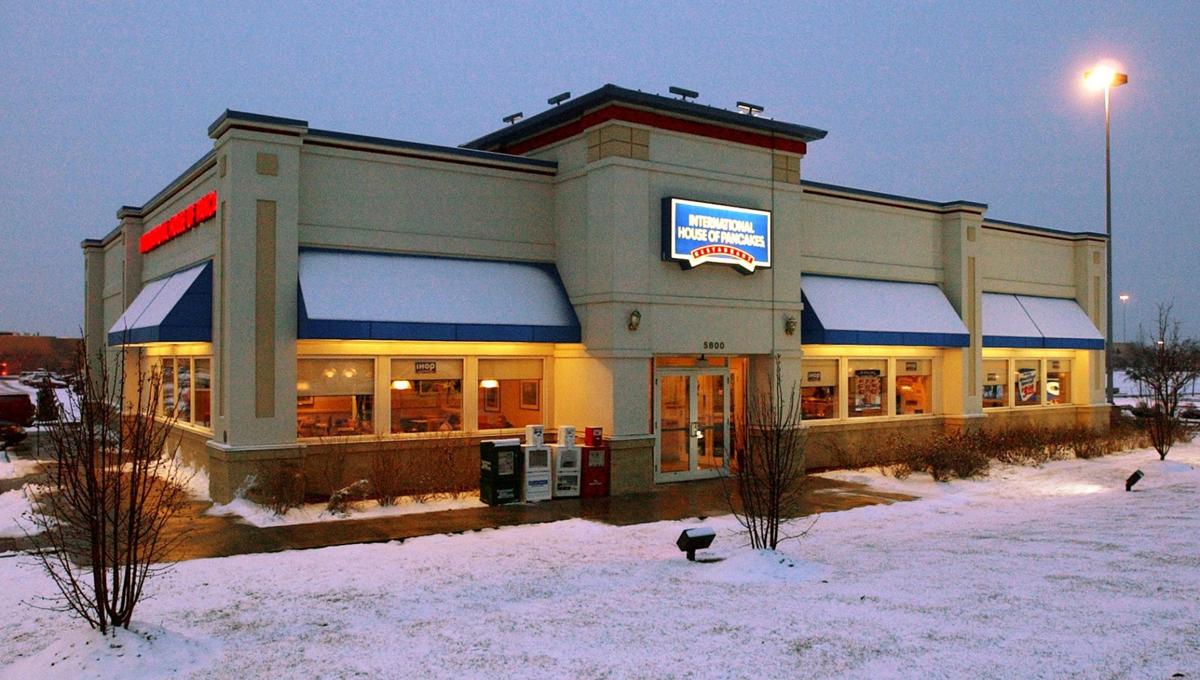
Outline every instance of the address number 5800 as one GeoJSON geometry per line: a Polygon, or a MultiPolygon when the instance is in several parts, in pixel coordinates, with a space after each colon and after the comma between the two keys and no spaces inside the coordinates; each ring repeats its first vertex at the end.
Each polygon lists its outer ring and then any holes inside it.
{"type": "Polygon", "coordinates": [[[703,341],[702,346],[703,350],[725,350],[725,343],[722,341],[703,341]]]}

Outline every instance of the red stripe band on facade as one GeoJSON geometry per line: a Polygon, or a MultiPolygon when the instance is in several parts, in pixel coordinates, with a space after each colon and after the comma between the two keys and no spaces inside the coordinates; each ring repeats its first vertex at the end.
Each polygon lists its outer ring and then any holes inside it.
{"type": "Polygon", "coordinates": [[[724,127],[707,123],[677,118],[654,112],[613,104],[586,114],[577,120],[519,142],[503,147],[502,152],[520,155],[576,135],[593,126],[612,120],[644,125],[656,128],[781,151],[802,154],[806,154],[806,143],[798,140],[724,127]]]}

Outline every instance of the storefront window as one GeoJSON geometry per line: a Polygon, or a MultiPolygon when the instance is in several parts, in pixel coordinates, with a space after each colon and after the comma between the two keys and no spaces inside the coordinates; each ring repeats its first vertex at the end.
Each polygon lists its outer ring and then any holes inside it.
{"type": "Polygon", "coordinates": [[[1047,405],[1058,404],[1071,404],[1071,390],[1070,377],[1071,361],[1067,359],[1051,359],[1046,361],[1046,383],[1045,396],[1047,405]]]}
{"type": "Polygon", "coordinates": [[[167,416],[172,415],[175,411],[176,406],[175,377],[175,359],[170,357],[162,358],[161,365],[161,379],[160,390],[161,404],[159,414],[163,416],[167,416]]]}
{"type": "Polygon", "coordinates": [[[328,358],[304,358],[297,361],[297,434],[301,437],[340,436],[368,434],[373,432],[374,359],[328,358]]]}
{"type": "Polygon", "coordinates": [[[887,360],[849,360],[848,365],[848,392],[847,396],[848,412],[850,417],[862,417],[886,415],[884,403],[887,381],[887,360]]]}
{"type": "Polygon", "coordinates": [[[462,385],[463,363],[461,359],[392,359],[391,364],[391,385],[390,392],[391,414],[391,432],[396,433],[449,432],[463,430],[463,410],[462,385]]]}
{"type": "Polygon", "coordinates": [[[195,371],[193,377],[193,404],[194,424],[205,427],[211,427],[211,360],[206,358],[196,358],[194,362],[195,371]]]}
{"type": "Polygon", "coordinates": [[[932,361],[928,359],[896,359],[896,415],[916,415],[933,413],[932,361]]]}
{"type": "Polygon", "coordinates": [[[194,425],[206,428],[211,428],[211,357],[170,357],[144,358],[145,380],[148,387],[155,374],[160,381],[157,415],[165,417],[173,414],[178,424],[194,425]]]}
{"type": "Polygon", "coordinates": [[[802,371],[803,381],[801,390],[802,419],[807,420],[832,419],[838,417],[838,362],[835,358],[828,360],[811,360],[802,362],[802,371]]]}
{"type": "Polygon", "coordinates": [[[983,408],[1004,407],[1008,406],[1006,388],[1008,381],[1008,360],[984,360],[983,408]]]}
{"type": "Polygon", "coordinates": [[[482,359],[478,360],[478,429],[483,430],[522,427],[528,424],[543,423],[543,397],[542,390],[543,368],[541,359],[482,359]]]}
{"type": "Polygon", "coordinates": [[[187,358],[177,358],[176,363],[176,379],[177,409],[176,414],[179,421],[184,422],[191,422],[191,401],[192,397],[191,386],[191,360],[187,358]]]}
{"type": "Polygon", "coordinates": [[[1014,391],[1015,402],[1016,406],[1029,406],[1041,404],[1041,395],[1040,360],[1017,360],[1015,364],[1014,391]]]}

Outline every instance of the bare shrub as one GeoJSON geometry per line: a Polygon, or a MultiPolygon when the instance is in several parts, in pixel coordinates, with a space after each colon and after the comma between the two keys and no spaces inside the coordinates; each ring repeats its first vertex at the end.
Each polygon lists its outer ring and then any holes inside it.
{"type": "Polygon", "coordinates": [[[469,457],[469,441],[459,432],[439,432],[418,440],[410,440],[388,446],[383,444],[373,455],[368,478],[375,496],[382,505],[392,505],[400,496],[407,496],[420,503],[425,503],[444,496],[460,496],[476,491],[478,487],[477,459],[469,457]]]}
{"type": "Polygon", "coordinates": [[[165,451],[176,449],[168,444],[175,416],[155,417],[163,379],[156,370],[146,375],[140,369],[126,399],[125,350],[121,350],[110,365],[101,349],[92,363],[81,348],[75,358],[81,389],[70,392],[72,410],[78,412],[78,423],[64,423],[60,417],[43,424],[57,460],[46,472],[46,490],[35,497],[36,513],[31,516],[32,530],[25,533],[33,547],[32,552],[59,591],[50,608],[72,612],[103,633],[116,626],[128,627],[148,579],[165,569],[164,558],[186,534],[186,528],[164,533],[164,526],[187,505],[187,473],[165,451]]]}
{"type": "Polygon", "coordinates": [[[250,485],[255,500],[278,516],[285,515],[289,509],[300,507],[304,501],[305,478],[301,465],[293,461],[273,461],[259,466],[250,485]]]}
{"type": "Polygon", "coordinates": [[[370,490],[370,482],[366,479],[360,479],[351,484],[336,490],[330,494],[326,508],[329,513],[337,515],[345,515],[354,509],[354,504],[359,501],[364,500],[368,497],[370,490]]]}
{"type": "Polygon", "coordinates": [[[380,506],[392,506],[403,491],[403,463],[400,450],[379,448],[372,455],[371,467],[368,478],[375,497],[380,506]]]}
{"type": "Polygon", "coordinates": [[[1181,322],[1173,318],[1172,305],[1159,305],[1156,326],[1149,341],[1136,343],[1129,349],[1127,374],[1147,391],[1151,397],[1150,412],[1144,417],[1146,430],[1154,448],[1164,460],[1173,444],[1189,436],[1190,429],[1179,417],[1180,403],[1186,389],[1200,379],[1200,343],[1181,336],[1181,322]]]}
{"type": "Polygon", "coordinates": [[[1110,445],[1109,438],[1105,435],[1085,426],[1079,426],[1066,429],[1064,437],[1069,443],[1069,447],[1076,458],[1089,459],[1101,457],[1110,453],[1110,445]]]}
{"type": "Polygon", "coordinates": [[[735,503],[727,485],[726,492],[731,511],[750,536],[751,546],[755,549],[775,549],[780,541],[793,537],[780,534],[782,523],[800,514],[802,508],[805,459],[806,431],[801,428],[800,402],[794,384],[785,398],[778,359],[776,359],[772,387],[752,395],[748,401],[749,437],[735,476],[735,487],[741,504],[735,503]]]}

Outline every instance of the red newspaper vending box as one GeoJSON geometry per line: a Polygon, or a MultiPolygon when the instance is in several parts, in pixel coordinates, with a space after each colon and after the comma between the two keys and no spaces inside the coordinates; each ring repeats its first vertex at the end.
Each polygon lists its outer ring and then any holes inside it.
{"type": "Polygon", "coordinates": [[[611,448],[597,441],[597,445],[586,445],[581,447],[582,461],[580,496],[584,498],[606,497],[610,495],[611,459],[611,448]]]}

